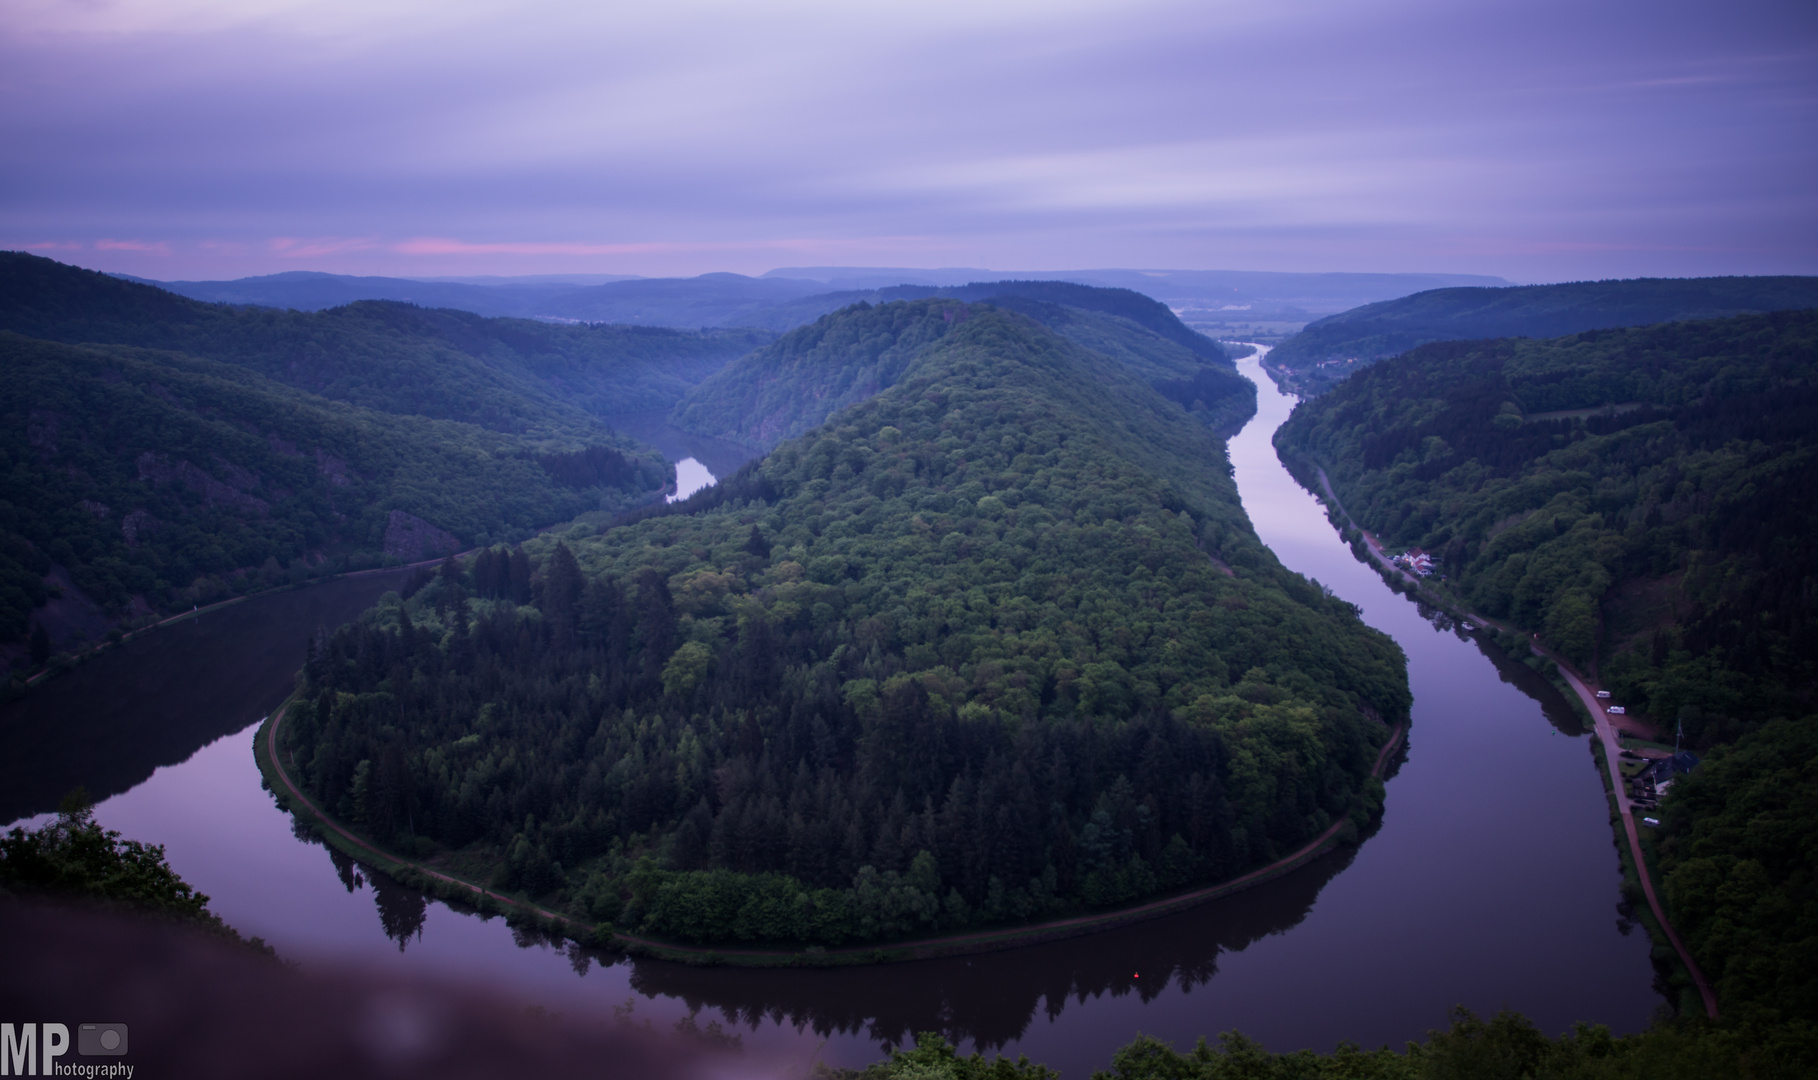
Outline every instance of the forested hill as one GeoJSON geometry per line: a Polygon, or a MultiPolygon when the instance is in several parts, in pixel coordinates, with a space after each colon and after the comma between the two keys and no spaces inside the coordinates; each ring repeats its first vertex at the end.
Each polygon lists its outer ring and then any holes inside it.
{"type": "MultiPolygon", "coordinates": [[[[769,346],[744,356],[692,390],[671,415],[675,426],[765,449],[817,426],[839,409],[892,386],[919,352],[933,346],[969,307],[944,297],[871,304],[865,300],[789,333],[769,346]]],[[[1115,361],[1218,430],[1240,423],[1255,411],[1255,387],[1236,372],[1217,343],[1182,326],[1166,308],[1131,292],[1045,282],[1006,282],[1004,286],[1031,286],[1031,296],[991,294],[992,285],[967,288],[989,293],[992,306],[1013,308],[1069,339],[1115,361]],[[1198,352],[1133,320],[1127,314],[1157,322],[1158,316],[1141,305],[1156,308],[1186,336],[1198,339],[1198,352]],[[1037,295],[1092,303],[1095,307],[1067,306],[1031,297],[1037,295]]],[[[937,290],[916,288],[881,291],[929,294],[937,290]]]]}
{"type": "Polygon", "coordinates": [[[680,428],[767,449],[818,426],[840,409],[860,402],[897,383],[916,357],[943,338],[966,306],[936,301],[890,303],[874,309],[861,303],[784,335],[781,339],[732,363],[689,393],[671,413],[671,423],[680,428]]]}
{"type": "Polygon", "coordinates": [[[371,301],[315,313],[201,303],[152,287],[21,253],[0,253],[0,330],[67,343],[122,344],[174,350],[241,366],[321,396],[394,413],[463,421],[511,433],[600,440],[598,415],[671,406],[690,387],[733,358],[771,339],[763,331],[690,331],[628,326],[568,326],[371,301]]]}
{"type": "MultiPolygon", "coordinates": [[[[1366,823],[1381,802],[1371,763],[1410,706],[1403,657],[1348,606],[1281,567],[1248,526],[1216,436],[1118,365],[1010,312],[947,300],[936,340],[911,358],[893,384],[671,513],[597,533],[583,526],[525,544],[535,562],[494,552],[333,636],[309,663],[281,733],[313,798],[378,840],[619,927],[679,941],[835,945],[1049,917],[1222,879],[1292,851],[1336,822],[1366,823]]],[[[880,308],[838,315],[865,325],[880,308]]]]}
{"type": "Polygon", "coordinates": [[[0,405],[0,645],[23,641],[35,610],[49,645],[60,648],[79,629],[97,643],[108,622],[183,608],[343,566],[432,557],[571,518],[584,511],[621,509],[651,498],[668,482],[668,464],[654,451],[541,444],[466,424],[390,415],[317,398],[238,367],[176,354],[119,347],[73,347],[0,332],[0,375],[8,390],[0,405]],[[40,608],[60,582],[64,593],[55,610],[40,608]],[[70,584],[98,610],[83,610],[70,584]]]}
{"type": "Polygon", "coordinates": [[[894,301],[945,298],[972,302],[985,301],[1023,312],[1069,339],[1096,349],[1098,344],[1079,335],[1090,334],[1098,340],[1120,339],[1126,362],[1141,356],[1137,370],[1148,377],[1185,374],[1192,367],[1230,359],[1221,344],[1186,325],[1167,305],[1131,289],[1094,286],[1062,281],[1003,280],[942,287],[908,284],[871,289],[819,293],[776,303],[774,307],[750,313],[754,325],[785,331],[807,324],[829,313],[858,303],[883,304],[894,301]],[[1160,364],[1162,371],[1141,371],[1140,362],[1160,364]]]}
{"type": "MultiPolygon", "coordinates": [[[[232,280],[198,281],[169,280],[161,281],[114,274],[203,302],[252,305],[309,311],[338,307],[364,300],[392,300],[430,308],[449,308],[491,317],[532,317],[554,313],[543,311],[549,301],[588,286],[577,281],[530,278],[478,279],[472,282],[343,275],[309,271],[291,271],[232,280]]],[[[609,280],[624,276],[598,275],[609,280]]]]}
{"type": "Polygon", "coordinates": [[[1159,337],[1181,346],[1202,359],[1216,361],[1229,359],[1218,343],[1186,326],[1165,304],[1130,289],[1100,287],[1060,281],[1006,281],[975,283],[942,292],[966,301],[989,300],[1006,307],[1016,308],[1015,299],[1103,314],[1133,323],[1159,337]]]}
{"type": "Polygon", "coordinates": [[[32,671],[45,656],[172,610],[312,575],[423,557],[529,533],[588,511],[617,512],[658,497],[671,472],[659,454],[607,428],[601,414],[667,406],[730,358],[768,340],[769,334],[546,325],[376,302],[311,314],[200,303],[151,287],[17,253],[0,253],[0,356],[8,382],[0,523],[0,660],[32,671]]]}
{"type": "Polygon", "coordinates": [[[1718,990],[1724,1009],[1746,1002],[1818,1018],[1818,906],[1811,892],[1818,859],[1808,840],[1818,827],[1818,490],[1818,312],[1802,311],[1592,332],[1554,340],[1432,343],[1358,373],[1323,397],[1302,403],[1276,437],[1284,460],[1325,467],[1349,512],[1393,547],[1416,544],[1442,556],[1443,571],[1469,607],[1529,630],[1577,664],[1594,671],[1631,712],[1683,731],[1691,747],[1710,756],[1666,800],[1660,853],[1671,913],[1718,990]]]}
{"type": "Polygon", "coordinates": [[[1362,365],[1431,341],[1514,337],[1548,338],[1595,329],[1646,325],[1661,322],[1818,307],[1818,277],[1717,277],[1713,278],[1616,280],[1499,288],[1445,288],[1367,305],[1316,321],[1274,351],[1270,363],[1293,370],[1304,391],[1318,393],[1356,368],[1342,363],[1351,359],[1362,365]],[[1319,369],[1321,362],[1338,362],[1335,366],[1319,369]]]}

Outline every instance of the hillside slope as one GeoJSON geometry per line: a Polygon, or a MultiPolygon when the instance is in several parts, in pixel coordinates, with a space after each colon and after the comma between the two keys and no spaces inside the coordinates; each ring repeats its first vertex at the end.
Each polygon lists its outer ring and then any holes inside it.
{"type": "Polygon", "coordinates": [[[1350,513],[1393,546],[1419,545],[1441,555],[1443,571],[1469,608],[1514,623],[1598,677],[1629,710],[1709,756],[1664,802],[1658,859],[1672,916],[1728,1010],[1747,1005],[1818,1020],[1818,907],[1812,892],[1818,860],[1809,840],[1818,822],[1818,527],[1818,312],[1803,311],[1600,331],[1548,341],[1457,342],[1426,345],[1353,376],[1327,395],[1301,404],[1276,437],[1284,461],[1324,467],[1350,513]]]}
{"type": "Polygon", "coordinates": [[[543,313],[589,321],[672,327],[766,327],[786,330],[764,316],[771,308],[828,290],[815,282],[772,278],[753,278],[731,273],[710,273],[691,278],[659,278],[614,282],[570,292],[543,303],[543,313]]]}
{"type": "Polygon", "coordinates": [[[585,287],[577,284],[536,281],[494,285],[369,276],[357,276],[301,271],[292,271],[231,280],[197,281],[158,281],[122,275],[114,275],[207,303],[247,305],[313,311],[348,305],[363,300],[389,300],[430,308],[455,309],[489,317],[536,317],[548,299],[585,287]]]}
{"type": "Polygon", "coordinates": [[[671,423],[678,428],[766,449],[818,426],[838,410],[864,400],[895,384],[920,353],[943,338],[965,306],[937,300],[886,304],[874,309],[862,303],[786,334],[776,342],[735,361],[691,391],[671,413],[671,423]]]}
{"type": "Polygon", "coordinates": [[[690,387],[734,357],[770,340],[763,332],[696,332],[625,326],[564,326],[372,301],[315,313],[201,303],[167,291],[19,253],[0,253],[0,329],[59,342],[121,344],[179,351],[243,367],[322,396],[387,412],[461,421],[517,434],[597,440],[610,438],[599,431],[598,415],[671,406],[690,387]]]}
{"type": "Polygon", "coordinates": [[[1296,380],[1306,392],[1317,393],[1356,368],[1344,360],[1364,364],[1434,341],[1515,337],[1547,338],[1597,329],[1818,307],[1818,277],[1719,277],[1687,279],[1637,279],[1499,288],[1446,288],[1367,305],[1313,322],[1274,351],[1270,363],[1294,371],[1296,380]],[[1321,362],[1336,362],[1337,366],[1319,369],[1321,362]]]}
{"type": "Polygon", "coordinates": [[[1107,357],[1150,383],[1214,428],[1222,429],[1246,419],[1255,410],[1255,387],[1236,373],[1218,344],[1182,326],[1166,308],[1126,290],[1105,290],[1049,282],[1007,282],[948,291],[906,286],[869,295],[895,298],[876,307],[864,300],[789,333],[771,345],[741,357],[693,389],[673,411],[671,421],[677,427],[763,449],[815,427],[840,408],[853,404],[892,385],[919,351],[931,347],[969,307],[945,297],[954,292],[974,293],[973,299],[1022,313],[1063,337],[1107,357]],[[1093,306],[1064,306],[1035,296],[1077,300],[1093,306]],[[1168,335],[1155,332],[1148,324],[1160,324],[1168,335]]]}
{"type": "Polygon", "coordinates": [[[1042,918],[1224,878],[1289,851],[1345,817],[1365,824],[1381,799],[1369,767],[1410,704],[1401,654],[1345,605],[1279,565],[1248,526],[1215,435],[1118,365],[1000,308],[945,301],[847,310],[821,332],[864,340],[882,311],[903,319],[900,340],[931,335],[886,388],[670,513],[596,534],[584,526],[525,545],[536,555],[535,608],[518,607],[492,558],[336,635],[306,672],[285,736],[314,798],[385,844],[402,844],[593,919],[679,941],[839,944],[1042,918]]]}
{"type": "Polygon", "coordinates": [[[234,366],[174,354],[118,347],[73,347],[0,332],[0,375],[7,387],[0,417],[0,642],[24,638],[27,618],[45,601],[54,564],[109,620],[183,608],[341,565],[430,557],[542,527],[594,509],[616,510],[644,502],[668,483],[668,465],[655,452],[532,441],[467,424],[392,415],[323,400],[234,366]]]}

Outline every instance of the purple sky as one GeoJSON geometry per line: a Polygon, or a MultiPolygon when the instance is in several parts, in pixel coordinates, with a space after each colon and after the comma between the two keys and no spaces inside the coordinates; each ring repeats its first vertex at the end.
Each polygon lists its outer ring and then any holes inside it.
{"type": "Polygon", "coordinates": [[[1718,273],[1818,273],[1818,5],[1808,0],[1518,0],[1235,0],[1000,0],[485,3],[439,0],[7,0],[0,10],[0,246],[157,278],[221,278],[294,269],[405,275],[606,272],[666,275],[798,265],[982,266],[1003,269],[1134,267],[1478,272],[1524,281],[1718,273]]]}

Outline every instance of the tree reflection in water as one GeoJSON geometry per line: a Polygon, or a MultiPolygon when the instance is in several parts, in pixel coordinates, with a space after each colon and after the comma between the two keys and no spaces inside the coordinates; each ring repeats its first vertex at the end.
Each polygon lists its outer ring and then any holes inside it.
{"type": "MultiPolygon", "coordinates": [[[[512,938],[519,948],[546,947],[564,955],[577,976],[585,976],[596,961],[601,967],[630,964],[630,986],[643,996],[680,999],[692,1014],[707,1010],[754,1031],[768,1022],[828,1036],[858,1032],[880,1043],[906,1043],[919,1031],[939,1031],[949,1039],[991,1052],[1023,1037],[1039,1011],[1053,1022],[1073,1003],[1132,994],[1147,1004],[1177,985],[1183,994],[1208,983],[1219,973],[1218,958],[1303,922],[1324,886],[1351,865],[1357,849],[1347,847],[1255,888],[1181,913],[1109,931],[994,953],[879,966],[783,969],[693,966],[640,958],[569,942],[531,925],[513,925],[512,938]]],[[[401,947],[421,935],[427,912],[425,895],[330,847],[337,875],[350,892],[371,882],[386,935],[401,947]]],[[[464,903],[437,900],[457,912],[492,917],[464,903]]],[[[1406,738],[1386,771],[1392,777],[1407,756],[1406,738]]],[[[311,829],[299,827],[298,838],[321,844],[311,829]]]]}
{"type": "Polygon", "coordinates": [[[397,588],[411,571],[399,568],[263,595],[143,635],[91,658],[76,670],[49,680],[0,707],[0,824],[55,809],[63,795],[76,786],[85,787],[97,805],[144,782],[157,768],[187,761],[197,750],[256,721],[284,697],[305,657],[308,640],[321,627],[336,627],[375,603],[385,591],[397,588]]]}
{"type": "Polygon", "coordinates": [[[380,872],[368,870],[382,927],[387,937],[397,942],[400,953],[404,951],[408,942],[414,938],[420,940],[427,913],[427,901],[420,891],[406,886],[380,872]]]}
{"type": "Polygon", "coordinates": [[[1487,633],[1475,633],[1469,636],[1495,667],[1502,682],[1508,683],[1539,703],[1546,719],[1559,733],[1576,738],[1588,733],[1579,714],[1563,693],[1542,674],[1506,653],[1487,633]]]}
{"type": "Polygon", "coordinates": [[[1148,1003],[1176,984],[1183,993],[1208,983],[1218,974],[1218,957],[1294,927],[1305,918],[1323,887],[1352,862],[1356,849],[1343,849],[1270,883],[1185,912],[1115,930],[1002,952],[872,967],[817,969],[704,968],[644,959],[633,960],[632,987],[643,995],[679,998],[692,1010],[710,1009],[755,1031],[765,1021],[827,1035],[862,1032],[878,1042],[903,1044],[920,1031],[938,1031],[954,1042],[969,1041],[989,1052],[1022,1037],[1039,1009],[1053,1021],[1074,1001],[1131,994],[1148,1003]]]}
{"type": "MultiPolygon", "coordinates": [[[[421,891],[403,884],[388,875],[355,860],[336,848],[328,847],[328,852],[338,877],[349,894],[371,883],[382,930],[387,938],[396,942],[401,953],[411,940],[421,940],[427,916],[428,900],[421,891]]],[[[313,843],[321,843],[321,839],[307,830],[296,830],[300,838],[313,843]]]]}
{"type": "MultiPolygon", "coordinates": [[[[1039,1010],[1052,1022],[1072,1003],[1133,993],[1146,1004],[1177,985],[1183,993],[1207,984],[1218,974],[1218,958],[1303,922],[1324,886],[1351,864],[1357,849],[1346,847],[1280,878],[1188,911],[1118,929],[1001,952],[879,966],[786,969],[693,966],[626,956],[564,940],[528,924],[511,927],[518,948],[546,947],[563,954],[578,977],[594,965],[631,964],[630,986],[643,996],[680,999],[692,1014],[708,1010],[754,1031],[767,1022],[823,1035],[862,1033],[880,1043],[906,1043],[919,1031],[934,1031],[990,1052],[1022,1037],[1039,1010]]],[[[329,847],[336,874],[350,892],[371,883],[384,932],[401,948],[422,936],[428,902],[424,894],[329,847]]],[[[491,918],[468,905],[438,900],[457,912],[491,918]]],[[[322,843],[309,829],[299,828],[299,840],[322,843]]]]}

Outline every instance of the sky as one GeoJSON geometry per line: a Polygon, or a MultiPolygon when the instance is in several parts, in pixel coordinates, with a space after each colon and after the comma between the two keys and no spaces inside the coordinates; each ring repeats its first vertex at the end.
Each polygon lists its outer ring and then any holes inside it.
{"type": "Polygon", "coordinates": [[[805,265],[967,266],[1044,271],[1100,267],[1485,273],[1527,282],[1613,277],[1818,272],[1818,5],[1806,0],[1493,0],[836,0],[587,0],[7,0],[0,8],[0,244],[85,266],[167,280],[225,278],[293,270],[400,275],[618,273],[666,276],[805,265]]]}

